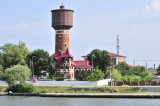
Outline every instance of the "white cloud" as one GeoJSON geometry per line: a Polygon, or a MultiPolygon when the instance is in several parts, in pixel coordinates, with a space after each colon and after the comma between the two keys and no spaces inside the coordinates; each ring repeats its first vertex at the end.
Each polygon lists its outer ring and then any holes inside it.
{"type": "Polygon", "coordinates": [[[30,29],[39,27],[44,25],[44,22],[42,21],[38,21],[40,22],[33,22],[29,23],[25,22],[19,23],[15,25],[11,26],[2,24],[0,24],[0,32],[5,31],[20,31],[29,30],[30,29]]]}
{"type": "Polygon", "coordinates": [[[149,5],[146,6],[147,10],[152,11],[160,12],[160,0],[152,0],[150,4],[149,2],[149,5]]]}
{"type": "Polygon", "coordinates": [[[15,31],[24,30],[28,30],[30,27],[30,25],[24,22],[18,24],[17,25],[11,26],[9,26],[0,24],[0,31],[15,31]]]}

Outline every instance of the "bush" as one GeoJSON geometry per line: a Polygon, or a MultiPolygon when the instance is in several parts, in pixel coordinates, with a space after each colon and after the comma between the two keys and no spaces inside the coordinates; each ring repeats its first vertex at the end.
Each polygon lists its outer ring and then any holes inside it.
{"type": "Polygon", "coordinates": [[[16,92],[25,93],[31,93],[35,91],[35,87],[31,84],[30,84],[23,82],[24,83],[15,84],[10,86],[7,90],[8,91],[16,92]]]}
{"type": "Polygon", "coordinates": [[[103,79],[103,74],[101,70],[97,69],[96,70],[96,71],[88,76],[88,81],[92,82],[93,81],[98,81],[103,79]]]}
{"type": "Polygon", "coordinates": [[[56,81],[64,81],[64,78],[62,77],[56,77],[56,81]]]}
{"type": "Polygon", "coordinates": [[[50,92],[46,89],[44,89],[39,92],[41,93],[46,93],[50,92]]]}
{"type": "Polygon", "coordinates": [[[115,68],[112,72],[112,79],[115,81],[120,81],[121,79],[121,73],[116,69],[115,68]]]}
{"type": "Polygon", "coordinates": [[[26,66],[25,66],[18,64],[19,65],[15,65],[10,68],[7,68],[5,71],[4,76],[6,79],[5,80],[10,86],[16,84],[17,81],[23,82],[30,79],[30,75],[31,73],[30,69],[26,66]]]}

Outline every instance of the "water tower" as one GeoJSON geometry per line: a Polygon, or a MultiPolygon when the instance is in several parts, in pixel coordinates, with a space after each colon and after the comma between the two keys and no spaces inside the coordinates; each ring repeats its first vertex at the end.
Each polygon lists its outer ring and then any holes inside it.
{"type": "Polygon", "coordinates": [[[65,9],[64,5],[60,6],[60,9],[56,9],[51,11],[52,13],[52,26],[55,30],[55,52],[52,56],[56,61],[56,76],[62,78],[67,79],[74,80],[74,65],[75,65],[73,61],[73,56],[71,54],[69,48],[70,50],[69,32],[70,30],[73,26],[73,10],[65,9]]]}
{"type": "Polygon", "coordinates": [[[55,30],[55,53],[62,52],[60,53],[65,53],[67,49],[71,48],[70,47],[69,38],[69,31],[73,26],[73,12],[74,12],[73,10],[65,9],[66,8],[62,5],[61,4],[60,9],[56,9],[51,11],[52,13],[52,26],[55,30]]]}

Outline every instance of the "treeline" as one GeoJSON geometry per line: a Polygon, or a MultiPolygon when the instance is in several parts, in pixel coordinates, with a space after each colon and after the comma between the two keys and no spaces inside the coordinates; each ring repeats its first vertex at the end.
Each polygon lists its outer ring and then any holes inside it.
{"type": "Polygon", "coordinates": [[[32,66],[34,66],[34,70],[34,75],[39,76],[40,76],[40,72],[41,70],[45,70],[52,74],[54,74],[55,65],[54,63],[54,59],[50,56],[48,52],[42,49],[38,49],[33,51],[31,51],[27,48],[25,43],[20,41],[17,45],[15,44],[8,43],[3,46],[0,47],[0,69],[3,73],[8,68],[10,68],[16,65],[19,65],[26,66],[30,69],[33,68],[32,66]]]}
{"type": "Polygon", "coordinates": [[[131,67],[129,66],[125,63],[121,63],[117,65],[116,65],[114,70],[112,72],[112,79],[113,77],[114,81],[118,81],[131,82],[138,82],[143,81],[147,82],[145,81],[149,81],[153,78],[155,78],[158,76],[154,75],[148,75],[147,71],[146,73],[146,68],[143,66],[139,66],[131,67]]]}

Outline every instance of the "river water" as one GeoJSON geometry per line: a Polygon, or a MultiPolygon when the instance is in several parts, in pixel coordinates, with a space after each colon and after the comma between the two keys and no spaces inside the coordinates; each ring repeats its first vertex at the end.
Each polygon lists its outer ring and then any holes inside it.
{"type": "Polygon", "coordinates": [[[0,96],[0,106],[159,106],[160,104],[160,99],[133,99],[127,98],[129,99],[123,98],[75,98],[53,97],[32,97],[14,96],[0,96]]]}

